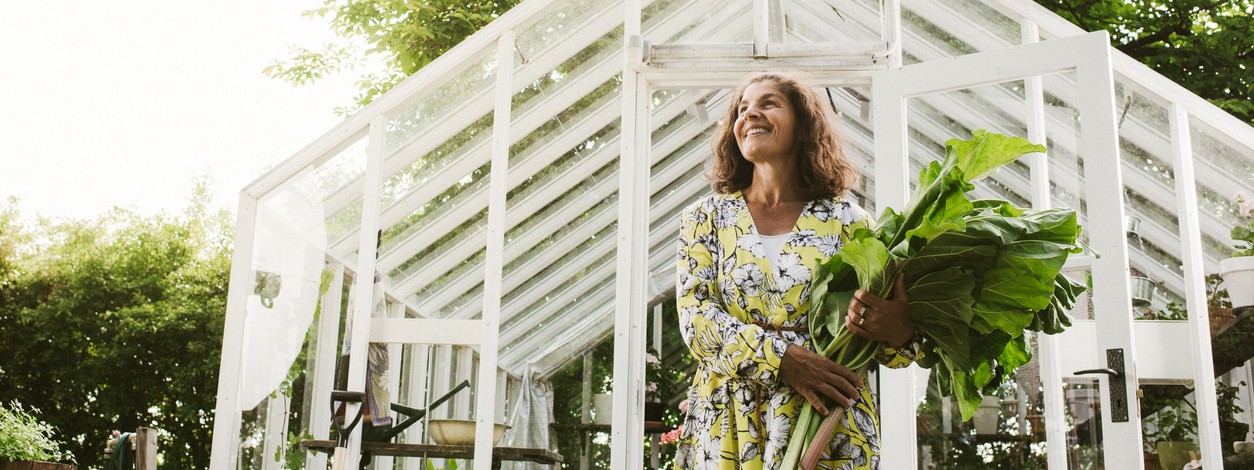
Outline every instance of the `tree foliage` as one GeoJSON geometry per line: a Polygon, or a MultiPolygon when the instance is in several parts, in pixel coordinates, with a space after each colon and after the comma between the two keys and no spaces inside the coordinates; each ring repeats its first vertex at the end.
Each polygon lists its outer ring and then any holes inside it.
{"type": "Polygon", "coordinates": [[[305,12],[306,16],[327,18],[335,35],[343,39],[344,43],[323,45],[321,49],[293,47],[288,58],[277,61],[263,70],[267,75],[299,85],[311,82],[330,74],[361,69],[367,56],[378,57],[383,63],[382,70],[365,70],[359,80],[359,93],[354,99],[356,107],[337,110],[342,114],[348,114],[356,108],[367,104],[517,4],[520,0],[326,0],[322,7],[305,12]]]}
{"type": "Polygon", "coordinates": [[[1254,0],[1036,0],[1042,5],[1088,31],[1106,30],[1110,32],[1113,46],[1244,121],[1254,124],[1254,36],[1249,33],[1254,26],[1254,0]]]}
{"type": "Polygon", "coordinates": [[[110,430],[133,430],[140,425],[159,429],[164,465],[169,468],[207,468],[229,265],[230,213],[207,210],[208,195],[202,184],[187,211],[180,216],[143,216],[118,208],[93,220],[23,220],[14,199],[0,209],[0,336],[0,403],[16,400],[43,411],[41,417],[61,432],[57,437],[85,468],[98,466],[110,430]]]}

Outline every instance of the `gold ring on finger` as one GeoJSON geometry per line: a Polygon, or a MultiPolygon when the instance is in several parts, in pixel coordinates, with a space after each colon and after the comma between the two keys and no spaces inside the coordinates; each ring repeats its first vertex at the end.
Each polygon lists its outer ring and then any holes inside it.
{"type": "Polygon", "coordinates": [[[862,327],[865,321],[865,317],[861,317],[858,322],[858,326],[862,327]]]}
{"type": "Polygon", "coordinates": [[[858,313],[860,316],[864,315],[867,309],[867,307],[866,306],[862,306],[858,312],[858,313]]]}

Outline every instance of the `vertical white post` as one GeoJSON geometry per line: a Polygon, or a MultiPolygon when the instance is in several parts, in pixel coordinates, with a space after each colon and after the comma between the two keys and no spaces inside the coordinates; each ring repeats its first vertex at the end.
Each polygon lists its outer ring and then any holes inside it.
{"type": "Polygon", "coordinates": [[[753,55],[756,58],[764,58],[768,57],[768,49],[770,29],[769,4],[770,0],[754,0],[753,5],[753,28],[754,32],[753,55]]]}
{"type": "Polygon", "coordinates": [[[233,469],[237,467],[241,413],[239,402],[239,389],[245,322],[247,297],[253,293],[252,258],[258,200],[245,193],[241,193],[238,207],[224,330],[215,413],[210,468],[214,470],[233,469]]]}
{"type": "MultiPolygon", "coordinates": [[[[454,380],[451,386],[455,386],[463,380],[471,379],[473,375],[474,363],[474,350],[467,346],[462,345],[454,347],[454,353],[456,356],[456,364],[454,380]]],[[[454,419],[471,419],[472,402],[469,395],[462,395],[460,393],[452,399],[453,405],[454,419]]],[[[483,385],[472,382],[471,393],[477,396],[479,387],[483,385]]]]}
{"type": "Polygon", "coordinates": [[[882,36],[885,40],[889,55],[889,62],[888,66],[891,68],[900,68],[903,64],[902,60],[901,33],[901,11],[900,0],[882,0],[882,36]]]}
{"type": "Polygon", "coordinates": [[[612,468],[616,470],[637,469],[643,467],[643,421],[642,417],[644,380],[644,327],[648,246],[649,168],[648,86],[640,73],[643,43],[641,39],[640,0],[626,0],[624,22],[625,52],[623,74],[621,149],[619,161],[619,214],[617,232],[617,259],[613,396],[611,447],[612,468]]]}
{"type": "MultiPolygon", "coordinates": [[[[364,186],[361,225],[359,232],[358,259],[355,279],[356,291],[351,318],[351,337],[346,339],[350,345],[350,357],[347,390],[365,392],[365,387],[371,317],[378,299],[374,298],[374,283],[379,224],[380,196],[385,145],[387,116],[380,116],[371,121],[367,151],[367,163],[363,181],[364,186]]],[[[347,458],[351,465],[356,465],[360,458],[361,430],[363,426],[359,424],[349,436],[347,458]]],[[[346,416],[355,416],[360,405],[351,403],[346,406],[346,416]]]]}
{"type": "MultiPolygon", "coordinates": [[[[341,317],[341,305],[344,277],[344,268],[342,264],[332,263],[328,267],[333,273],[327,292],[323,295],[318,322],[314,361],[312,375],[312,389],[309,420],[311,434],[315,440],[329,440],[329,424],[332,418],[330,412],[331,394],[334,384],[339,321],[341,317]]],[[[327,454],[320,452],[313,452],[310,468],[326,468],[327,454]]]]}
{"type": "MultiPolygon", "coordinates": [[[[584,352],[583,357],[581,403],[581,424],[588,424],[591,422],[590,415],[590,403],[592,399],[591,384],[593,362],[591,352],[584,352]]],[[[586,434],[591,434],[590,432],[583,435],[580,458],[580,470],[590,470],[590,450],[591,438],[586,434]]]]}
{"type": "MultiPolygon", "coordinates": [[[[391,343],[386,346],[388,350],[388,359],[387,370],[390,377],[387,383],[389,399],[399,403],[399,393],[398,386],[401,373],[401,357],[403,349],[403,345],[399,343],[391,343]]],[[[394,457],[386,455],[378,455],[373,458],[372,463],[375,469],[394,469],[394,457]]],[[[403,318],[405,314],[404,304],[390,303],[385,306],[385,317],[392,318],[403,318]]],[[[399,424],[399,415],[393,415],[394,424],[399,424]]]]}
{"type": "Polygon", "coordinates": [[[1169,122],[1171,133],[1172,152],[1180,236],[1182,247],[1183,277],[1185,281],[1185,293],[1189,322],[1192,362],[1194,366],[1194,392],[1197,405],[1198,429],[1203,468],[1223,468],[1222,445],[1219,432],[1217,396],[1211,347],[1208,310],[1205,286],[1204,255],[1202,250],[1193,157],[1188,113],[1174,101],[1169,109],[1169,122]]]}
{"type": "MultiPolygon", "coordinates": [[[[1097,342],[1111,349],[1123,349],[1125,375],[1119,378],[1104,376],[1099,379],[1106,399],[1102,400],[1102,424],[1104,455],[1107,468],[1141,468],[1143,464],[1140,420],[1136,392],[1138,386],[1132,312],[1127,241],[1122,223],[1124,211],[1120,153],[1116,121],[1112,70],[1108,34],[1090,33],[1091,41],[1082,54],[1077,53],[1076,71],[1079,95],[1076,105],[1083,126],[1078,149],[1085,165],[1084,183],[1087,199],[1089,243],[1102,257],[1092,268],[1094,312],[1097,342]],[[1117,399],[1127,405],[1127,421],[1115,422],[1112,418],[1112,403],[1117,399]],[[1120,380],[1125,384],[1123,396],[1113,396],[1110,384],[1120,380]]],[[[1099,351],[1101,356],[1089,358],[1093,368],[1107,368],[1106,351],[1099,351]]]]}
{"type": "MultiPolygon", "coordinates": [[[[872,90],[873,126],[876,130],[875,143],[876,210],[881,212],[888,207],[901,208],[907,203],[909,188],[908,163],[909,155],[906,109],[906,101],[898,89],[875,85],[872,90]]],[[[893,449],[881,455],[882,469],[917,468],[918,454],[916,416],[915,365],[901,369],[879,368],[879,403],[893,406],[881,406],[882,428],[892,432],[882,432],[882,449],[893,449]]]]}
{"type": "Polygon", "coordinates": [[[514,60],[514,31],[506,31],[498,38],[495,95],[495,105],[489,192],[482,321],[483,325],[479,362],[479,377],[477,387],[475,464],[481,468],[491,468],[493,443],[492,438],[496,414],[497,376],[499,329],[501,313],[502,280],[507,184],[514,60]]]}
{"type": "Polygon", "coordinates": [[[265,399],[265,421],[264,436],[262,444],[261,460],[262,470],[279,470],[282,466],[276,456],[280,455],[279,449],[286,444],[287,410],[290,399],[285,393],[279,392],[273,396],[265,399]]]}
{"type": "MultiPolygon", "coordinates": [[[[1037,334],[1039,349],[1038,355],[1040,379],[1044,389],[1043,395],[1048,468],[1064,470],[1068,467],[1065,416],[1062,377],[1058,356],[1058,339],[1050,335],[1037,334]]],[[[1045,145],[1047,141],[1044,94],[1042,80],[1038,75],[1025,79],[1025,93],[1028,140],[1033,143],[1045,145]]],[[[1025,157],[1030,165],[1031,181],[1031,202],[1034,209],[1044,210],[1052,207],[1049,166],[1045,154],[1035,153],[1025,157]]],[[[1021,38],[1023,44],[1031,44],[1039,42],[1038,24],[1026,18],[1021,20],[1021,38]]]]}
{"type": "MultiPolygon", "coordinates": [[[[431,345],[415,344],[409,346],[410,350],[409,361],[407,367],[406,381],[408,386],[406,401],[407,405],[416,408],[425,409],[429,401],[427,397],[431,374],[429,367],[431,345]]],[[[404,442],[412,444],[419,444],[423,442],[424,434],[424,429],[421,423],[417,423],[404,432],[404,442]]],[[[403,460],[403,470],[425,470],[425,462],[416,458],[407,458],[403,460]]],[[[312,467],[320,469],[325,467],[312,467]]]]}

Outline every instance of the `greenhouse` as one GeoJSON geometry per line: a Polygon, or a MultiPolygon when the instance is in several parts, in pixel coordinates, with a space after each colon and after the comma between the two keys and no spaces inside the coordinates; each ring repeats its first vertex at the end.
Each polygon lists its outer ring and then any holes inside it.
{"type": "Polygon", "coordinates": [[[675,319],[675,247],[681,209],[709,193],[710,138],[728,106],[730,91],[754,71],[801,70],[824,92],[839,117],[845,152],[864,177],[852,197],[873,214],[904,204],[918,169],[945,156],[944,142],[982,128],[1047,145],[1048,153],[1026,156],[977,184],[973,194],[1035,208],[1064,207],[1077,211],[1089,251],[1070,258],[1064,272],[1091,289],[1070,313],[1073,325],[1062,335],[1033,337],[1034,359],[986,401],[971,423],[961,420],[951,398],[939,396],[928,368],[881,369],[872,376],[881,403],[913,403],[881,407],[882,468],[961,468],[961,461],[1041,462],[1051,468],[1140,468],[1157,443],[1180,433],[1206,468],[1222,468],[1251,427],[1254,343],[1240,303],[1232,320],[1213,316],[1229,294],[1254,291],[1254,286],[1219,282],[1220,264],[1234,253],[1230,230],[1243,222],[1233,195],[1254,193],[1254,129],[1113,48],[1105,32],[1087,33],[1029,0],[526,0],[241,190],[213,441],[212,468],[360,468],[454,468],[544,464],[557,468],[655,468],[668,465],[660,434],[672,430],[694,364],[680,338],[675,319]],[[432,441],[436,420],[473,420],[474,449],[432,441]],[[646,417],[646,402],[663,404],[665,418],[646,417]],[[494,423],[511,427],[494,447],[494,423]],[[1175,430],[1193,409],[1192,428],[1175,430]]]}

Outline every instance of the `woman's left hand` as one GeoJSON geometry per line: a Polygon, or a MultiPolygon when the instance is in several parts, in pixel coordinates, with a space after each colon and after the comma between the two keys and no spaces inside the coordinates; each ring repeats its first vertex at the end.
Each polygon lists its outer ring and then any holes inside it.
{"type": "Polygon", "coordinates": [[[909,301],[904,284],[904,276],[899,276],[895,283],[892,300],[886,300],[864,290],[855,291],[854,298],[850,303],[846,318],[846,328],[856,335],[874,341],[882,341],[890,346],[897,347],[906,345],[913,337],[916,327],[906,314],[909,301]]]}

